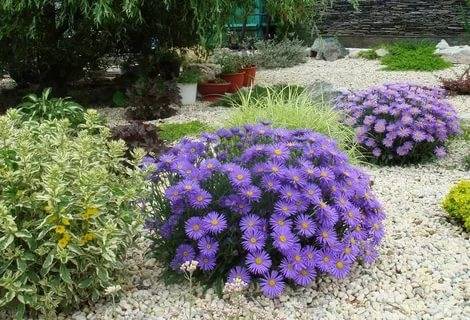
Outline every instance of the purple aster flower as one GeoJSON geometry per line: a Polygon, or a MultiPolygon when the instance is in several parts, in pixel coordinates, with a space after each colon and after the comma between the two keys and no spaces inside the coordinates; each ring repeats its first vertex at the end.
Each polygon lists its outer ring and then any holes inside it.
{"type": "Polygon", "coordinates": [[[295,275],[296,277],[297,272],[294,268],[294,266],[291,260],[287,258],[283,258],[281,261],[280,266],[280,271],[286,279],[294,279],[295,275]]]}
{"type": "Polygon", "coordinates": [[[378,256],[378,252],[377,251],[373,246],[365,244],[363,251],[363,259],[365,263],[370,265],[371,264],[376,260],[378,256]]]}
{"type": "Polygon", "coordinates": [[[225,230],[227,226],[227,221],[224,215],[220,214],[216,212],[212,211],[207,214],[203,219],[204,226],[206,230],[213,234],[218,234],[225,230]]]}
{"type": "Polygon", "coordinates": [[[241,266],[236,266],[230,270],[228,275],[227,282],[232,283],[237,279],[239,279],[244,282],[248,284],[251,282],[251,278],[246,268],[241,266]]]}
{"type": "Polygon", "coordinates": [[[240,190],[240,194],[246,199],[250,202],[255,202],[261,199],[261,190],[257,187],[252,185],[243,188],[240,190]]]}
{"type": "Polygon", "coordinates": [[[207,170],[211,172],[215,171],[219,169],[221,165],[219,161],[218,160],[214,158],[209,158],[211,159],[205,159],[201,162],[200,167],[201,168],[207,170]]]}
{"type": "Polygon", "coordinates": [[[289,158],[290,156],[290,151],[284,144],[280,143],[268,147],[266,148],[267,154],[270,158],[274,160],[283,161],[289,158]]]}
{"type": "Polygon", "coordinates": [[[348,274],[351,268],[351,265],[349,261],[348,261],[340,255],[338,255],[334,257],[330,266],[329,272],[332,276],[336,278],[341,279],[345,278],[348,274]]]}
{"type": "Polygon", "coordinates": [[[198,240],[198,248],[203,256],[214,256],[218,253],[219,246],[218,242],[209,236],[205,236],[198,240]]]}
{"type": "Polygon", "coordinates": [[[300,214],[302,215],[297,216],[295,220],[295,228],[298,234],[305,237],[310,237],[314,235],[316,230],[315,223],[312,218],[308,215],[304,214],[300,214]]]}
{"type": "Polygon", "coordinates": [[[275,208],[274,212],[278,214],[281,214],[287,217],[288,217],[296,213],[296,209],[295,205],[290,202],[280,200],[282,201],[277,201],[275,204],[275,208]]]}
{"type": "Polygon", "coordinates": [[[273,239],[273,245],[282,252],[285,252],[291,249],[293,245],[297,242],[297,240],[293,233],[287,228],[280,228],[273,232],[271,235],[273,239]]]}
{"type": "Polygon", "coordinates": [[[197,259],[199,268],[204,271],[211,271],[215,269],[216,265],[216,257],[214,256],[210,256],[202,255],[203,254],[199,255],[197,259]]]}
{"type": "Polygon", "coordinates": [[[294,278],[294,282],[299,285],[303,286],[307,286],[315,279],[316,275],[315,268],[306,266],[307,267],[302,268],[298,271],[297,272],[295,277],[294,278]]]}
{"type": "Polygon", "coordinates": [[[333,229],[323,227],[318,230],[317,235],[317,239],[319,243],[324,244],[325,244],[331,247],[335,247],[337,245],[338,241],[336,233],[333,229]]]}
{"type": "Polygon", "coordinates": [[[265,176],[262,178],[261,187],[268,191],[275,192],[279,190],[281,186],[280,182],[275,177],[269,176],[265,176]]]}
{"type": "Polygon", "coordinates": [[[240,229],[244,232],[256,230],[262,228],[263,222],[263,220],[258,216],[254,214],[250,214],[245,216],[240,220],[240,229]]]}
{"type": "Polygon", "coordinates": [[[243,168],[238,168],[234,170],[229,174],[229,175],[231,183],[235,186],[238,187],[245,187],[250,185],[251,181],[251,175],[249,171],[247,169],[243,168]]]}
{"type": "Polygon", "coordinates": [[[282,175],[282,173],[285,167],[281,162],[277,161],[268,161],[265,166],[265,172],[275,177],[281,177],[282,175]]]}
{"type": "Polygon", "coordinates": [[[333,208],[321,200],[319,204],[317,207],[315,218],[319,221],[319,223],[323,225],[324,226],[331,226],[335,225],[338,220],[338,214],[334,208],[333,208]]]}
{"type": "Polygon", "coordinates": [[[203,220],[199,217],[191,217],[186,221],[185,225],[185,229],[186,235],[190,238],[194,240],[197,240],[201,238],[206,234],[206,230],[204,226],[203,220]]]}
{"type": "Polygon", "coordinates": [[[346,222],[346,224],[353,227],[360,223],[361,219],[361,214],[358,208],[353,206],[350,207],[343,211],[341,211],[341,215],[342,219],[346,222]]]}
{"type": "Polygon", "coordinates": [[[266,236],[265,235],[261,230],[257,229],[253,230],[249,230],[242,235],[242,245],[244,249],[250,252],[255,252],[260,250],[263,249],[266,240],[266,236]]]}
{"type": "Polygon", "coordinates": [[[310,267],[314,267],[316,263],[315,261],[316,257],[316,253],[317,255],[315,248],[312,246],[308,245],[301,249],[301,254],[303,258],[303,260],[306,266],[310,267]]]}
{"type": "Polygon", "coordinates": [[[292,168],[288,168],[290,169],[283,170],[283,172],[282,172],[284,180],[294,186],[299,187],[304,186],[306,183],[305,179],[306,179],[303,173],[300,169],[292,168]]]}
{"type": "Polygon", "coordinates": [[[172,203],[175,203],[181,200],[183,196],[183,194],[180,187],[173,185],[175,186],[171,186],[166,189],[165,194],[166,198],[172,203]]]}
{"type": "Polygon", "coordinates": [[[447,154],[447,153],[444,147],[440,146],[439,146],[434,149],[434,154],[435,154],[437,158],[444,158],[447,154]]]}
{"type": "Polygon", "coordinates": [[[281,214],[274,213],[271,217],[269,221],[271,228],[275,231],[282,229],[290,229],[292,225],[292,222],[285,216],[281,214]]]}
{"type": "Polygon", "coordinates": [[[322,271],[325,272],[329,272],[334,262],[334,252],[328,249],[323,249],[316,252],[315,263],[316,267],[322,271]]]}
{"type": "Polygon", "coordinates": [[[212,200],[212,198],[211,194],[204,190],[200,189],[195,191],[189,195],[189,203],[190,203],[192,207],[199,209],[203,209],[208,207],[212,200]]]}
{"type": "Polygon", "coordinates": [[[253,274],[257,274],[258,275],[263,274],[267,272],[271,266],[272,262],[270,257],[268,253],[263,250],[259,250],[261,251],[252,252],[248,253],[246,259],[247,266],[249,271],[253,274]]]}
{"type": "Polygon", "coordinates": [[[176,185],[180,192],[181,193],[190,193],[200,189],[199,185],[196,181],[188,179],[186,179],[180,182],[176,185]]]}
{"type": "Polygon", "coordinates": [[[329,183],[333,181],[334,181],[335,177],[333,172],[328,168],[324,167],[318,167],[320,168],[316,168],[315,173],[316,179],[317,177],[319,181],[323,183],[329,183]]]}
{"type": "Polygon", "coordinates": [[[304,187],[304,196],[308,199],[311,204],[316,204],[320,201],[322,194],[320,189],[317,185],[313,184],[309,184],[304,187]]]}
{"type": "Polygon", "coordinates": [[[284,280],[282,276],[279,272],[275,271],[271,271],[271,272],[262,277],[260,281],[261,287],[261,289],[264,295],[270,298],[274,298],[280,296],[284,290],[285,286],[285,284],[284,280]]]}
{"type": "Polygon", "coordinates": [[[292,187],[288,185],[284,185],[286,186],[282,186],[279,191],[281,199],[286,200],[284,201],[290,202],[292,203],[296,201],[300,198],[300,194],[297,190],[292,187]]]}

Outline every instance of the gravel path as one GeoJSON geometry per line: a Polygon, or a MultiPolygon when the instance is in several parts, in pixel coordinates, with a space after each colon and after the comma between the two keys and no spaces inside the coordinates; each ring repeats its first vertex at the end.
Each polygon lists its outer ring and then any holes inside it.
{"type": "MultiPolygon", "coordinates": [[[[454,183],[461,179],[470,178],[470,173],[461,167],[462,157],[470,151],[463,141],[453,141],[450,156],[440,161],[422,166],[398,167],[364,167],[374,179],[374,191],[385,206],[388,217],[386,221],[387,234],[381,247],[381,258],[370,267],[357,266],[346,280],[336,280],[322,276],[309,288],[288,289],[280,299],[272,301],[252,291],[235,302],[227,298],[220,299],[210,290],[204,295],[200,287],[195,298],[194,319],[242,319],[247,319],[250,314],[256,319],[457,319],[470,319],[470,247],[469,234],[449,219],[441,207],[442,198],[454,183]]],[[[148,319],[153,320],[186,319],[184,314],[188,307],[186,285],[165,285],[159,277],[162,268],[152,260],[142,258],[148,244],[142,238],[140,249],[133,252],[128,262],[131,273],[131,282],[116,305],[108,302],[85,308],[69,317],[61,317],[75,320],[98,319],[148,319]]],[[[317,80],[323,80],[348,89],[361,89],[386,82],[405,81],[432,85],[438,84],[437,76],[450,76],[462,67],[435,73],[413,72],[382,72],[377,62],[357,59],[343,59],[333,63],[312,60],[305,64],[288,69],[259,71],[256,81],[261,84],[283,83],[310,84],[317,80]]],[[[207,103],[199,103],[193,106],[183,107],[181,113],[165,121],[177,122],[197,119],[210,123],[222,122],[230,109],[208,107],[207,103]]],[[[470,97],[452,97],[452,101],[461,114],[470,112],[470,97]]]]}

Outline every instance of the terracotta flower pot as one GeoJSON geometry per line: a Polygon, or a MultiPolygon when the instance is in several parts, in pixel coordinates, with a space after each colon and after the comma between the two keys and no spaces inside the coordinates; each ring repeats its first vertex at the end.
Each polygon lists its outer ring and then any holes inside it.
{"type": "Polygon", "coordinates": [[[243,87],[244,82],[245,74],[244,72],[238,72],[240,73],[227,74],[223,74],[222,73],[221,78],[230,83],[230,86],[228,92],[232,93],[243,87]]]}
{"type": "Polygon", "coordinates": [[[254,84],[254,82],[256,74],[256,70],[257,70],[256,66],[250,66],[252,67],[247,67],[242,69],[245,73],[244,82],[244,86],[247,87],[248,87],[254,84]]]}
{"type": "Polygon", "coordinates": [[[230,86],[230,83],[226,82],[226,83],[204,82],[206,83],[202,83],[198,84],[198,90],[199,92],[202,96],[203,100],[209,101],[213,101],[216,100],[224,95],[228,90],[230,86]]]}

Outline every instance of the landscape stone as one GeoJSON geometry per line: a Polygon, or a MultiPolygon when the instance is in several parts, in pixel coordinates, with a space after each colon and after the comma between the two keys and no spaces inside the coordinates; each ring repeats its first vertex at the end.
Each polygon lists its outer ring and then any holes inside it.
{"type": "Polygon", "coordinates": [[[322,59],[328,61],[334,61],[346,57],[348,54],[348,50],[340,43],[338,39],[334,38],[326,38],[318,37],[314,42],[311,48],[312,52],[316,53],[316,59],[322,59]]]}

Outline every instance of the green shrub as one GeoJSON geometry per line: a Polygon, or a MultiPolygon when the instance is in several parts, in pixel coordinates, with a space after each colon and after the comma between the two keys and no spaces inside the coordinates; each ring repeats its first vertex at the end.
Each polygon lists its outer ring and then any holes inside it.
{"type": "Polygon", "coordinates": [[[301,41],[296,39],[293,40],[285,39],[278,42],[273,40],[262,41],[256,42],[256,47],[257,51],[256,56],[257,65],[263,68],[270,69],[291,67],[306,62],[307,59],[306,55],[305,48],[301,41]]]}
{"type": "Polygon", "coordinates": [[[84,130],[76,131],[67,120],[49,120],[42,122],[23,122],[18,111],[13,109],[0,118],[0,309],[7,310],[16,309],[17,317],[21,319],[27,314],[44,313],[47,319],[52,319],[55,311],[75,307],[81,302],[87,300],[96,301],[107,287],[114,285],[120,280],[119,273],[123,268],[124,255],[140,229],[142,218],[136,203],[144,193],[146,184],[142,172],[136,169],[141,152],[131,162],[123,159],[126,149],[123,141],[111,141],[109,129],[100,125],[96,111],[86,111],[84,130]]]}
{"type": "Polygon", "coordinates": [[[224,50],[217,52],[214,56],[214,62],[220,65],[222,69],[222,74],[229,74],[238,73],[244,66],[244,60],[239,54],[229,51],[224,50]]]}
{"type": "Polygon", "coordinates": [[[238,97],[240,100],[237,108],[234,108],[227,122],[227,127],[240,126],[251,123],[256,123],[262,121],[266,121],[271,123],[276,127],[282,127],[292,129],[297,129],[301,128],[308,129],[324,134],[336,140],[341,148],[347,152],[350,157],[351,161],[357,162],[360,157],[355,140],[355,134],[353,129],[343,124],[341,120],[343,116],[340,112],[335,110],[329,105],[325,103],[313,102],[307,91],[300,91],[298,86],[286,86],[282,88],[267,88],[266,94],[258,97],[253,96],[253,90],[241,91],[238,97]]]}
{"type": "Polygon", "coordinates": [[[361,58],[369,60],[375,60],[380,58],[374,49],[370,49],[365,51],[360,51],[358,55],[361,58]]]}
{"type": "Polygon", "coordinates": [[[201,79],[201,74],[199,70],[200,69],[188,67],[183,70],[177,79],[178,84],[179,83],[190,84],[198,83],[201,79]]]}
{"type": "Polygon", "coordinates": [[[451,189],[449,193],[446,197],[443,202],[443,206],[446,211],[454,218],[462,222],[463,222],[464,228],[468,231],[470,231],[470,180],[462,180],[451,189]]]}
{"type": "Polygon", "coordinates": [[[434,53],[435,49],[435,44],[427,41],[418,41],[414,42],[410,41],[403,41],[394,43],[386,47],[390,53],[381,59],[381,63],[385,66],[385,70],[397,71],[404,70],[427,71],[441,70],[452,66],[452,63],[448,62],[434,53]]]}
{"type": "Polygon", "coordinates": [[[67,118],[73,127],[75,127],[84,122],[84,109],[78,104],[69,100],[69,98],[50,98],[51,88],[46,88],[40,96],[33,94],[28,95],[23,98],[24,101],[18,107],[19,110],[23,115],[24,120],[31,120],[36,121],[58,119],[62,119],[67,118]]]}
{"type": "Polygon", "coordinates": [[[162,139],[171,142],[176,141],[184,137],[197,135],[203,132],[212,129],[206,124],[201,122],[196,120],[197,121],[193,121],[182,123],[168,123],[162,124],[158,127],[161,130],[159,134],[162,139]]]}

